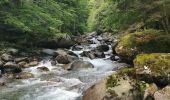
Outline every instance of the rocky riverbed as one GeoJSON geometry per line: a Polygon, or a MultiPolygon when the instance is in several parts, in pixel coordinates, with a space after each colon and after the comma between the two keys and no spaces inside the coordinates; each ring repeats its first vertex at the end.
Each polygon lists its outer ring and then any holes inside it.
{"type": "Polygon", "coordinates": [[[63,100],[79,100],[83,99],[86,100],[88,99],[82,98],[88,88],[109,76],[122,67],[127,66],[127,64],[121,62],[121,59],[113,52],[116,52],[112,49],[117,43],[117,37],[115,37],[110,34],[106,34],[98,35],[94,33],[77,37],[74,37],[75,44],[71,48],[67,49],[45,49],[43,48],[30,50],[29,52],[12,48],[9,48],[1,52],[0,67],[1,72],[0,85],[0,99],[3,100],[63,100]]]}

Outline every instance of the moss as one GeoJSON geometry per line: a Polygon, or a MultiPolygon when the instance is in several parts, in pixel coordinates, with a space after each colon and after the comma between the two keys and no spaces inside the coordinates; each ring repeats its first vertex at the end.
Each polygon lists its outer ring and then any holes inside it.
{"type": "Polygon", "coordinates": [[[135,72],[134,74],[135,69],[133,68],[127,67],[123,67],[125,68],[120,69],[119,74],[120,75],[122,76],[127,75],[131,77],[135,76],[135,72]]]}
{"type": "Polygon", "coordinates": [[[145,91],[148,86],[149,88],[149,84],[144,81],[138,81],[138,83],[137,83],[139,87],[139,89],[142,93],[143,92],[145,91]]]}
{"type": "Polygon", "coordinates": [[[144,53],[166,53],[170,52],[170,40],[169,36],[168,36],[163,32],[156,30],[152,29],[148,29],[146,30],[145,30],[141,32],[137,32],[129,34],[123,37],[116,48],[116,52],[121,56],[128,59],[133,60],[137,54],[144,53]]]}
{"type": "Polygon", "coordinates": [[[137,74],[139,70],[140,71],[145,70],[144,67],[144,66],[148,67],[151,72],[150,74],[154,76],[159,76],[166,75],[170,74],[170,53],[154,53],[150,54],[142,54],[138,55],[134,61],[134,65],[136,68],[137,74]]]}
{"type": "Polygon", "coordinates": [[[106,85],[106,87],[109,91],[109,88],[116,86],[118,82],[118,75],[116,74],[112,74],[112,75],[108,77],[106,85]]]}
{"type": "Polygon", "coordinates": [[[160,86],[162,86],[166,85],[170,83],[170,77],[169,79],[170,71],[170,53],[154,53],[150,54],[142,54],[138,55],[134,61],[134,65],[136,74],[139,79],[142,80],[147,81],[145,82],[151,83],[153,82],[160,86]]]}

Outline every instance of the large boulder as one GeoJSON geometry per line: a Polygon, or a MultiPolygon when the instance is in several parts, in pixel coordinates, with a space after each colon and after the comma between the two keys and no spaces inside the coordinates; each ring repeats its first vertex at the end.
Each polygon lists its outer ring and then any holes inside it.
{"type": "Polygon", "coordinates": [[[167,86],[161,90],[160,90],[156,92],[155,91],[154,98],[156,100],[170,100],[170,85],[167,86]]]}
{"type": "Polygon", "coordinates": [[[170,74],[170,53],[154,53],[150,54],[142,54],[138,55],[134,61],[134,65],[136,72],[136,73],[139,78],[140,79],[150,83],[153,82],[158,84],[159,85],[166,85],[170,83],[169,72],[170,74]]]}
{"type": "Polygon", "coordinates": [[[39,43],[38,46],[40,47],[52,49],[61,48],[69,48],[74,45],[74,42],[72,38],[68,35],[64,35],[62,36],[58,37],[60,38],[49,39],[51,40],[45,40],[39,43]]]}
{"type": "Polygon", "coordinates": [[[97,48],[97,50],[101,52],[105,52],[109,50],[110,49],[108,45],[99,45],[97,48]]]}
{"type": "Polygon", "coordinates": [[[78,61],[74,61],[71,65],[69,70],[77,70],[83,68],[94,68],[94,65],[87,61],[86,61],[76,60],[78,61]]]}
{"type": "Polygon", "coordinates": [[[170,52],[170,39],[168,35],[164,33],[156,30],[150,29],[149,30],[145,30],[141,32],[137,32],[129,34],[123,37],[116,47],[116,53],[121,56],[122,59],[127,61],[131,61],[135,58],[137,54],[144,53],[166,53],[170,52]]]}

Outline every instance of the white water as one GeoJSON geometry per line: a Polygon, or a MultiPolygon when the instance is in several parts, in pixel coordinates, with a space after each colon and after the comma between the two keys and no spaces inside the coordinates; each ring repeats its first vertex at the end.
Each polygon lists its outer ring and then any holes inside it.
{"type": "Polygon", "coordinates": [[[100,43],[99,41],[98,41],[94,38],[92,38],[92,41],[97,44],[91,44],[88,46],[83,46],[83,50],[81,51],[72,51],[75,53],[82,59],[85,61],[87,61],[91,62],[94,66],[94,68],[84,69],[79,70],[75,71],[67,71],[62,68],[61,65],[52,66],[50,61],[48,58],[41,61],[39,65],[38,66],[34,66],[30,68],[25,69],[24,71],[33,73],[35,77],[35,78],[23,80],[15,81],[7,85],[7,87],[0,89],[0,100],[81,100],[82,95],[85,90],[102,79],[108,76],[114,72],[115,71],[111,71],[114,69],[114,70],[124,66],[126,64],[122,63],[114,62],[108,59],[110,56],[112,52],[111,45],[109,51],[104,53],[107,55],[106,58],[100,59],[94,59],[92,60],[86,57],[81,57],[80,54],[84,51],[88,51],[97,47],[100,43]],[[51,71],[47,72],[42,72],[37,69],[39,67],[43,67],[43,66],[47,67],[51,71]]]}

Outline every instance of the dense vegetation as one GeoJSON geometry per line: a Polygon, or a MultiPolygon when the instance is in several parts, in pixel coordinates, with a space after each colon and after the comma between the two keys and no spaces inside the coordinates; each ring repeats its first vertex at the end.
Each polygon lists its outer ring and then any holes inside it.
{"type": "Polygon", "coordinates": [[[170,17],[170,13],[168,9],[170,9],[170,1],[168,0],[90,0],[91,11],[90,16],[88,20],[88,26],[90,30],[110,31],[113,32],[119,32],[123,30],[133,31],[137,29],[144,28],[153,28],[157,29],[164,30],[168,33],[170,33],[169,26],[170,28],[169,21],[170,17]]]}
{"type": "Polygon", "coordinates": [[[21,40],[26,42],[30,42],[32,40],[37,40],[45,38],[48,38],[52,36],[59,36],[63,34],[71,34],[84,33],[82,32],[86,30],[86,24],[87,14],[88,12],[86,4],[86,0],[1,0],[0,3],[0,34],[1,39],[10,40],[13,42],[17,42],[16,39],[21,42],[21,40]]]}

